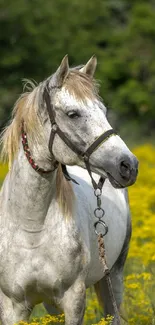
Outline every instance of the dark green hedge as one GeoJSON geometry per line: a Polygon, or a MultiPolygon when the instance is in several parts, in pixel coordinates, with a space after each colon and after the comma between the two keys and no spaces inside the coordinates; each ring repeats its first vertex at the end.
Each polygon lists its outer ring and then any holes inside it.
{"type": "Polygon", "coordinates": [[[64,55],[68,52],[71,65],[78,65],[86,62],[92,54],[96,54],[98,58],[98,66],[96,77],[101,80],[101,94],[106,105],[114,110],[118,115],[126,120],[133,119],[142,124],[147,124],[151,128],[155,122],[155,110],[154,106],[155,100],[155,1],[146,0],[45,0],[0,0],[0,127],[8,120],[14,102],[22,91],[22,85],[21,80],[24,78],[32,78],[39,82],[49,75],[53,73],[64,55]]]}

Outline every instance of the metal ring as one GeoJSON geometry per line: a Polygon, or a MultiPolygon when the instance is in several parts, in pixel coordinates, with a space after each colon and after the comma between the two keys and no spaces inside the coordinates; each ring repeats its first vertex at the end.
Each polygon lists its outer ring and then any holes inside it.
{"type": "Polygon", "coordinates": [[[54,133],[56,132],[58,127],[56,123],[54,122],[52,125],[51,131],[54,133]]]}
{"type": "Polygon", "coordinates": [[[94,212],[95,217],[99,219],[100,221],[101,217],[102,219],[105,213],[105,211],[101,208],[99,207],[95,209],[94,212]],[[100,216],[97,215],[97,212],[100,211],[100,216]]]}
{"type": "Polygon", "coordinates": [[[104,221],[102,220],[100,220],[96,222],[95,221],[94,226],[96,235],[99,235],[101,233],[103,237],[104,236],[108,233],[108,227],[104,221]],[[104,228],[104,233],[99,232],[96,230],[98,229],[96,229],[98,224],[101,224],[104,228]]]}
{"type": "Polygon", "coordinates": [[[84,160],[84,161],[88,162],[89,160],[89,155],[88,154],[84,152],[83,154],[82,152],[82,156],[84,160]]]}
{"type": "Polygon", "coordinates": [[[101,196],[102,192],[102,190],[98,188],[94,190],[94,194],[96,197],[101,196]]]}

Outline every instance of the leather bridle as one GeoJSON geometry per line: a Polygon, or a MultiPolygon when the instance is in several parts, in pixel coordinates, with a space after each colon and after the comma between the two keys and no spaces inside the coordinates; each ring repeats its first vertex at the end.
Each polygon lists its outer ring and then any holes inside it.
{"type": "MultiPolygon", "coordinates": [[[[49,150],[53,155],[52,149],[55,135],[58,134],[58,135],[69,148],[75,153],[82,158],[85,164],[87,170],[91,178],[92,184],[95,190],[100,189],[101,190],[104,183],[105,179],[104,177],[100,177],[100,179],[98,183],[98,185],[94,179],[93,179],[89,161],[90,155],[104,142],[110,137],[113,135],[116,135],[116,132],[112,129],[107,130],[107,131],[102,134],[89,146],[87,150],[83,152],[83,151],[78,148],[77,147],[58,126],[55,119],[55,113],[53,105],[51,103],[49,92],[48,85],[47,85],[44,90],[43,94],[43,98],[46,104],[46,106],[50,120],[51,124],[51,131],[49,143],[49,150]]],[[[64,174],[67,179],[67,180],[71,180],[76,183],[78,183],[73,179],[71,178],[67,171],[66,166],[62,164],[62,169],[64,174]]]]}

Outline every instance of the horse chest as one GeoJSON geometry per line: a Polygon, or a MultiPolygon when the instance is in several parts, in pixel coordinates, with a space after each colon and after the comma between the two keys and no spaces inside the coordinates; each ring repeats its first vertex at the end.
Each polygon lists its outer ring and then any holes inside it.
{"type": "Polygon", "coordinates": [[[25,295],[36,303],[43,300],[46,300],[44,296],[51,297],[60,297],[63,292],[74,283],[75,279],[86,269],[88,257],[83,243],[76,233],[72,236],[66,234],[64,241],[58,232],[54,232],[55,235],[50,234],[50,240],[48,234],[44,234],[44,241],[40,241],[37,237],[37,244],[34,245],[35,240],[34,235],[29,236],[28,240],[24,239],[19,245],[18,238],[15,234],[11,247],[7,250],[8,245],[6,245],[6,255],[4,251],[5,259],[3,261],[3,265],[1,265],[2,272],[1,273],[1,288],[5,282],[4,289],[5,293],[11,292],[16,297],[25,295]],[[32,241],[33,245],[30,246],[32,241]]]}

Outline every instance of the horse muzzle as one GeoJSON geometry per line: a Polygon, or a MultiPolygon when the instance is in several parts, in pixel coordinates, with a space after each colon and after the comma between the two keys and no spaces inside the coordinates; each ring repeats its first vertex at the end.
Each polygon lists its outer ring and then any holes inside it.
{"type": "Polygon", "coordinates": [[[107,171],[107,173],[109,180],[114,187],[117,188],[122,188],[130,186],[134,184],[137,178],[138,172],[138,162],[137,158],[133,155],[131,159],[129,156],[125,156],[121,159],[119,160],[117,170],[118,170],[116,175],[112,172],[107,171]]]}

